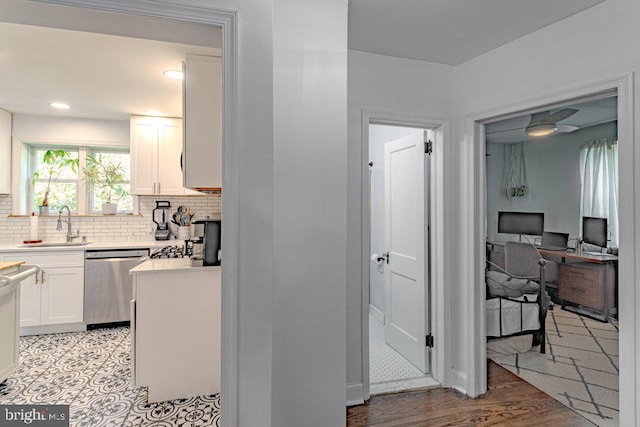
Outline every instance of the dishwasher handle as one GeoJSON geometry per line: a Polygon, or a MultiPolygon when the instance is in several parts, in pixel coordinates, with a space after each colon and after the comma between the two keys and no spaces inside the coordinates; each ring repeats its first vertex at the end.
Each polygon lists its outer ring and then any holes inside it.
{"type": "Polygon", "coordinates": [[[8,286],[14,283],[18,283],[30,276],[38,273],[42,270],[39,265],[22,265],[18,268],[25,268],[25,270],[13,275],[9,276],[0,276],[0,287],[8,286]]]}
{"type": "Polygon", "coordinates": [[[85,259],[94,259],[135,258],[143,257],[149,255],[149,248],[143,249],[137,249],[105,250],[85,251],[85,259]]]}

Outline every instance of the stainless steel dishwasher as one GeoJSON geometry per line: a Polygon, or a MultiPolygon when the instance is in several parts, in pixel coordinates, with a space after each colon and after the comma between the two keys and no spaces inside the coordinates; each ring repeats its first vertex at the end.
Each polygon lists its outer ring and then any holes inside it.
{"type": "Polygon", "coordinates": [[[149,254],[149,249],[87,250],[85,254],[84,305],[84,322],[89,330],[107,324],[127,324],[130,320],[130,302],[133,290],[133,280],[128,271],[144,260],[149,254]]]}

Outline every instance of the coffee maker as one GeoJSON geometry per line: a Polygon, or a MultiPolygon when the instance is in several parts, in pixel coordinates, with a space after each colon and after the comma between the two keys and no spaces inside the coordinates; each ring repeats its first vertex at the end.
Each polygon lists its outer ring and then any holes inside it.
{"type": "Polygon", "coordinates": [[[204,266],[216,266],[221,264],[221,220],[198,220],[193,223],[193,235],[190,243],[192,248],[192,258],[199,259],[198,254],[201,254],[200,259],[202,259],[204,266]]]}
{"type": "Polygon", "coordinates": [[[153,221],[157,226],[155,233],[155,240],[161,241],[170,239],[171,233],[169,226],[170,210],[171,206],[169,201],[156,201],[156,208],[152,212],[152,217],[153,221]]]}

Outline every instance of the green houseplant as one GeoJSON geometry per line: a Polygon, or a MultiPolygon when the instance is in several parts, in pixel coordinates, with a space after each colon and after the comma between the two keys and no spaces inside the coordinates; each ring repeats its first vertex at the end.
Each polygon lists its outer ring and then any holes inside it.
{"type": "Polygon", "coordinates": [[[91,184],[95,191],[102,201],[102,214],[115,214],[117,211],[117,204],[123,198],[129,195],[129,193],[123,184],[127,182],[127,178],[125,174],[125,168],[119,163],[111,162],[100,154],[96,156],[87,155],[87,166],[83,169],[84,179],[91,184]]]}
{"type": "Polygon", "coordinates": [[[33,174],[32,183],[35,188],[35,182],[42,178],[46,179],[46,185],[44,194],[40,206],[40,214],[49,213],[49,197],[52,189],[52,185],[58,180],[64,168],[69,167],[73,172],[77,172],[79,159],[73,157],[72,153],[63,149],[57,150],[48,150],[44,152],[41,164],[33,174]]]}

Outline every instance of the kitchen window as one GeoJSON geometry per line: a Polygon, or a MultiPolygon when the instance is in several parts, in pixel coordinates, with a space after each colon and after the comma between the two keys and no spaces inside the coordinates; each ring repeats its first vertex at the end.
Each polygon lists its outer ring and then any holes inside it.
{"type": "Polygon", "coordinates": [[[78,167],[73,165],[78,159],[79,153],[77,148],[59,147],[32,146],[30,151],[31,162],[33,166],[30,176],[32,176],[31,203],[32,210],[37,212],[45,199],[52,209],[58,209],[67,204],[71,211],[77,212],[77,205],[79,181],[78,167]],[[58,153],[64,153],[64,157],[54,155],[58,153]],[[53,160],[46,161],[47,157],[53,160]],[[48,156],[53,153],[53,156],[48,156]]]}
{"type": "Polygon", "coordinates": [[[120,167],[125,178],[126,179],[114,186],[111,192],[108,191],[108,187],[104,185],[88,185],[88,213],[101,213],[102,204],[109,201],[109,192],[113,202],[118,204],[118,213],[129,213],[133,212],[133,198],[130,194],[130,155],[128,150],[100,148],[91,148],[87,154],[89,156],[113,167],[120,167]]]}
{"type": "Polygon", "coordinates": [[[105,185],[100,183],[92,185],[85,179],[82,170],[88,166],[88,158],[100,159],[104,164],[120,166],[125,179],[116,185],[112,195],[112,201],[118,201],[117,213],[133,213],[133,197],[129,194],[130,184],[130,155],[128,150],[121,147],[94,147],[47,145],[41,145],[29,144],[29,167],[28,176],[32,176],[28,202],[29,210],[37,212],[49,188],[47,196],[50,212],[57,212],[63,205],[68,205],[71,211],[76,214],[101,214],[102,205],[108,198],[105,185]],[[64,161],[52,165],[44,160],[46,151],[65,152],[64,161]]]}

